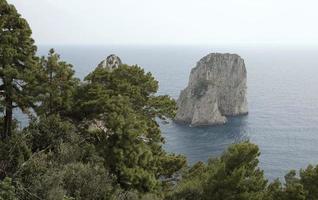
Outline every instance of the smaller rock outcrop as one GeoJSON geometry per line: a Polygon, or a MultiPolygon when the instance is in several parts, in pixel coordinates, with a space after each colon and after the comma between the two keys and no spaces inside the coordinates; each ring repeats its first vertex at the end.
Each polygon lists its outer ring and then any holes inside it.
{"type": "MultiPolygon", "coordinates": [[[[107,57],[107,58],[103,60],[98,64],[97,68],[104,68],[109,70],[110,71],[111,71],[116,68],[118,68],[121,64],[122,66],[122,62],[120,58],[114,54],[112,54],[107,57]]],[[[102,131],[106,134],[112,134],[106,127],[103,121],[99,120],[93,120],[89,126],[89,131],[95,131],[97,130],[102,131]]]]}
{"type": "Polygon", "coordinates": [[[228,54],[212,53],[202,58],[191,71],[190,77],[188,85],[181,93],[177,102],[178,108],[175,120],[177,122],[187,123],[193,126],[207,125],[224,124],[227,120],[226,116],[233,116],[243,114],[247,114],[248,110],[247,106],[246,91],[246,83],[247,75],[244,60],[239,56],[235,54],[228,54]]]}
{"type": "Polygon", "coordinates": [[[112,70],[116,68],[118,68],[118,66],[122,65],[122,63],[121,59],[117,56],[113,54],[110,55],[105,59],[98,64],[98,67],[101,68],[106,68],[110,70],[112,70]]]}

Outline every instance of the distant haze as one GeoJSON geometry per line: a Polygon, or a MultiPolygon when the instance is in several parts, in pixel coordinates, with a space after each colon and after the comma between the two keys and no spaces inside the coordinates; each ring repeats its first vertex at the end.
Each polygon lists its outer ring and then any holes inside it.
{"type": "Polygon", "coordinates": [[[60,45],[64,44],[75,45],[97,45],[118,44],[122,45],[137,44],[143,45],[154,44],[164,45],[169,44],[203,45],[224,44],[273,44],[318,45],[318,28],[317,24],[318,14],[317,10],[318,6],[318,0],[194,0],[8,0],[14,4],[23,17],[27,19],[33,31],[33,37],[39,45],[49,44],[60,45]]]}

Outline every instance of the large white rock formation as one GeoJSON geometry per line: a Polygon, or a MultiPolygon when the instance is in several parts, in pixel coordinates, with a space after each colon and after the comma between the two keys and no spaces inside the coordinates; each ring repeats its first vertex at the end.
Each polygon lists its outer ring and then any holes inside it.
{"type": "Polygon", "coordinates": [[[202,58],[197,64],[196,67],[191,70],[188,86],[183,90],[181,92],[177,102],[178,108],[175,120],[177,122],[187,123],[193,126],[223,124],[227,121],[226,116],[233,116],[248,113],[246,94],[246,83],[247,75],[244,60],[239,56],[235,54],[228,54],[212,53],[202,58]]]}

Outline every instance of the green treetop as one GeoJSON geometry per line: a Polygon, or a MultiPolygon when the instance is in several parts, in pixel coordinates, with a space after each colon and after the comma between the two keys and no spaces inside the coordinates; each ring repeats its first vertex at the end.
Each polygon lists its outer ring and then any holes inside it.
{"type": "Polygon", "coordinates": [[[117,177],[119,182],[124,188],[131,189],[136,189],[144,192],[159,189],[159,176],[170,176],[181,168],[185,163],[185,159],[179,156],[169,155],[162,149],[163,139],[156,118],[166,118],[173,117],[175,110],[175,102],[167,96],[155,96],[158,88],[158,83],[150,73],[145,73],[143,69],[137,66],[132,66],[122,65],[112,71],[102,68],[98,68],[86,77],[86,83],[79,88],[75,99],[77,100],[74,107],[74,117],[81,121],[83,125],[86,121],[92,142],[97,145],[101,155],[105,158],[106,164],[117,177]]]}
{"type": "Polygon", "coordinates": [[[11,135],[12,130],[13,112],[13,108],[20,108],[22,111],[27,112],[28,108],[32,105],[33,97],[27,93],[31,88],[31,83],[35,81],[34,76],[34,72],[36,65],[35,58],[36,48],[33,40],[31,37],[31,30],[26,20],[20,16],[13,5],[9,5],[5,0],[0,0],[0,85],[0,92],[1,106],[4,112],[4,117],[3,130],[1,133],[1,138],[4,139],[11,135]]]}
{"type": "Polygon", "coordinates": [[[60,60],[60,57],[52,48],[49,53],[47,58],[43,57],[40,60],[41,70],[40,83],[35,91],[39,104],[36,109],[37,114],[47,116],[53,114],[57,114],[64,115],[70,111],[74,93],[75,89],[79,82],[78,78],[74,78],[74,70],[72,69],[72,65],[60,60]]]}
{"type": "Polygon", "coordinates": [[[183,175],[183,179],[177,186],[170,196],[168,195],[167,199],[180,200],[190,200],[194,199],[201,200],[212,200],[216,199],[221,200],[263,200],[267,199],[267,195],[266,191],[267,181],[264,176],[263,171],[258,168],[258,156],[261,155],[257,146],[248,142],[244,142],[239,144],[235,144],[229,147],[227,151],[220,157],[209,161],[207,165],[200,162],[196,164],[183,175]]]}

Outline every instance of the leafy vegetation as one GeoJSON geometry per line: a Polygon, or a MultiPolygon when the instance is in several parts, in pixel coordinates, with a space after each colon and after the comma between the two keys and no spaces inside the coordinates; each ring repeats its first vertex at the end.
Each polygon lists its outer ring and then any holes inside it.
{"type": "MultiPolygon", "coordinates": [[[[164,141],[157,120],[173,119],[176,109],[175,101],[166,95],[157,96],[158,83],[151,73],[147,73],[139,66],[122,65],[112,71],[102,68],[97,68],[82,81],[76,78],[71,65],[61,60],[58,54],[51,49],[47,57],[39,58],[35,56],[36,50],[28,24],[17,12],[14,7],[4,0],[0,0],[0,110],[2,114],[0,118],[0,200],[36,200],[40,199],[55,200],[92,199],[109,200],[151,200],[161,199],[206,200],[214,199],[223,200],[289,200],[318,199],[318,166],[309,166],[299,172],[299,177],[294,170],[287,174],[283,184],[278,180],[268,184],[263,172],[258,166],[259,149],[256,145],[246,142],[230,146],[226,152],[218,158],[212,159],[207,163],[199,162],[191,167],[187,166],[185,157],[167,153],[163,148],[164,141]],[[30,123],[23,130],[17,125],[18,119],[14,119],[12,114],[15,107],[30,115],[30,123]]],[[[206,84],[202,83],[199,88],[205,90],[206,84]]],[[[202,93],[198,90],[197,95],[202,93]]]]}
{"type": "Polygon", "coordinates": [[[34,102],[34,98],[29,93],[32,89],[29,85],[35,81],[35,76],[37,68],[35,53],[36,53],[36,47],[32,38],[30,37],[32,32],[27,22],[17,12],[14,6],[8,4],[5,0],[1,0],[0,3],[0,56],[0,91],[1,99],[0,97],[1,107],[4,112],[3,127],[1,133],[1,138],[5,139],[11,136],[13,125],[13,108],[19,108],[24,112],[28,112],[28,108],[32,106],[34,102]]]}
{"type": "Polygon", "coordinates": [[[60,57],[52,48],[49,52],[48,57],[41,57],[39,64],[41,67],[37,73],[39,77],[38,80],[38,85],[34,86],[33,93],[36,98],[38,104],[39,105],[35,107],[37,114],[43,115],[58,114],[62,116],[71,111],[73,99],[76,87],[79,83],[79,79],[74,77],[74,70],[72,69],[72,65],[60,60],[60,57]]]}

